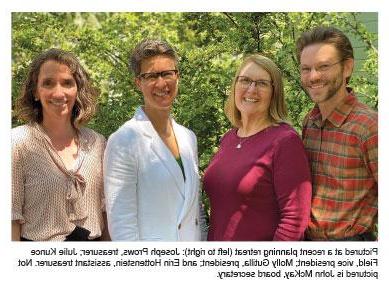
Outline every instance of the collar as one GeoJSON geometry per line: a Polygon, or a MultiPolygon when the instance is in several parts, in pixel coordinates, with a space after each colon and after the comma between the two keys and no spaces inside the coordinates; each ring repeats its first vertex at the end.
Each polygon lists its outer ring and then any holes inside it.
{"type": "MultiPolygon", "coordinates": [[[[357,101],[355,94],[351,88],[348,88],[348,94],[342,103],[337,106],[330,114],[325,120],[328,121],[337,127],[340,127],[344,122],[350,113],[354,106],[357,101]]],[[[322,122],[322,117],[317,103],[312,110],[309,117],[314,123],[316,125],[319,127],[323,126],[326,121],[322,122]]]]}
{"type": "MultiPolygon", "coordinates": [[[[139,106],[136,110],[134,116],[135,120],[139,123],[141,124],[143,134],[149,137],[154,137],[159,136],[157,132],[141,106],[139,106]]],[[[174,129],[174,132],[176,132],[176,123],[174,119],[170,116],[169,117],[169,118],[172,124],[172,128],[174,129]]]]}

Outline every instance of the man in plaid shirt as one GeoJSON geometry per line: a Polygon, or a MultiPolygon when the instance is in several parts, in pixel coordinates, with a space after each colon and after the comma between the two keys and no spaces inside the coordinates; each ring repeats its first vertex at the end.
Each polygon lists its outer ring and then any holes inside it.
{"type": "Polygon", "coordinates": [[[313,188],[311,219],[306,234],[306,240],[377,240],[375,228],[377,223],[378,205],[378,124],[377,113],[366,105],[358,101],[352,89],[347,86],[353,70],[354,64],[353,49],[349,40],[342,32],[337,29],[329,27],[318,27],[301,35],[297,42],[297,54],[300,65],[300,73],[302,86],[315,104],[314,108],[307,114],[304,120],[302,136],[311,167],[313,188]]]}

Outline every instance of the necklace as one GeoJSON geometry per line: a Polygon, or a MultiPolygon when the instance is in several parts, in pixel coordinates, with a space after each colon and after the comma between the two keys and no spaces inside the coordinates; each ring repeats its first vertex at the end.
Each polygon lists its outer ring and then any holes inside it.
{"type": "Polygon", "coordinates": [[[251,138],[256,134],[257,134],[265,130],[267,130],[268,127],[272,125],[267,125],[262,128],[256,133],[247,137],[239,137],[237,133],[237,135],[239,139],[239,143],[234,147],[237,149],[241,149],[243,144],[244,143],[251,138]]]}
{"type": "Polygon", "coordinates": [[[236,147],[234,148],[239,149],[241,148],[243,143],[251,137],[246,137],[243,139],[240,137],[239,136],[240,141],[239,142],[236,146],[236,147]]]}

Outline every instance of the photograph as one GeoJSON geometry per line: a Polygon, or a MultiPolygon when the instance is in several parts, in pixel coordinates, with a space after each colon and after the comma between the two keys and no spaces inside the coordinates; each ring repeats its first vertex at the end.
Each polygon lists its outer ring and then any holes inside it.
{"type": "Polygon", "coordinates": [[[196,285],[200,283],[252,285],[283,282],[299,285],[357,282],[385,285],[387,263],[385,242],[387,235],[385,193],[377,194],[386,187],[386,132],[384,128],[387,107],[385,73],[388,64],[384,53],[388,38],[382,33],[387,17],[380,0],[352,5],[331,0],[327,5],[306,0],[296,5],[283,0],[261,6],[261,1],[234,3],[193,3],[168,0],[164,3],[153,1],[119,3],[113,0],[111,4],[61,3],[39,0],[34,4],[18,0],[2,6],[2,80],[5,102],[0,108],[3,158],[1,166],[4,188],[0,208],[3,215],[0,236],[4,258],[0,266],[16,284],[49,285],[68,285],[73,280],[101,285],[126,280],[148,284],[160,283],[196,285]]]}
{"type": "Polygon", "coordinates": [[[15,13],[12,20],[12,239],[40,241],[94,240],[133,241],[315,241],[375,241],[378,237],[378,13],[261,12],[131,13],[15,13]]]}

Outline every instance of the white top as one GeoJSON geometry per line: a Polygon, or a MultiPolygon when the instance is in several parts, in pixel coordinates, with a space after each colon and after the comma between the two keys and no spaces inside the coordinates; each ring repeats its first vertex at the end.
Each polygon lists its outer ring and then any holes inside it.
{"type": "Polygon", "coordinates": [[[185,173],[185,181],[181,169],[173,155],[158,135],[142,108],[138,108],[133,118],[128,121],[110,136],[106,148],[104,162],[104,184],[109,231],[112,240],[179,241],[191,241],[200,240],[199,211],[199,180],[197,156],[197,142],[194,133],[171,119],[185,173]]]}

